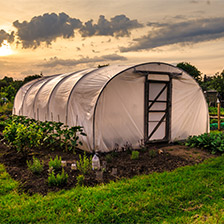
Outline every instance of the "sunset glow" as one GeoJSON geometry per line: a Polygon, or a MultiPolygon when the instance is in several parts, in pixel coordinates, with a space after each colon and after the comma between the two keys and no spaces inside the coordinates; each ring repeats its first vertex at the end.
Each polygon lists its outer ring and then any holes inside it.
{"type": "Polygon", "coordinates": [[[13,52],[10,45],[9,44],[6,40],[4,40],[1,47],[0,48],[0,56],[7,56],[13,54],[13,52]]]}
{"type": "Polygon", "coordinates": [[[151,0],[143,0],[139,1],[133,0],[107,1],[107,4],[102,4],[103,1],[79,0],[68,0],[64,1],[58,0],[44,2],[44,7],[42,7],[43,1],[39,0],[34,1],[24,0],[10,0],[1,5],[0,28],[0,77],[11,76],[18,79],[22,79],[26,76],[36,74],[50,75],[75,71],[104,64],[115,64],[128,65],[149,62],[163,62],[175,65],[181,62],[187,62],[197,67],[202,73],[209,76],[223,71],[224,51],[224,18],[223,13],[224,1],[216,0],[181,0],[177,1],[151,0]]]}

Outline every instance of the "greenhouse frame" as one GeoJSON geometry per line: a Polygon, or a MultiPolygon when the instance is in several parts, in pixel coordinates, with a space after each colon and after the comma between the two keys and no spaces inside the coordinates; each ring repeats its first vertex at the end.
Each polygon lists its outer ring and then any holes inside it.
{"type": "Polygon", "coordinates": [[[182,70],[172,65],[158,62],[147,63],[129,66],[125,65],[111,65],[99,68],[91,68],[69,73],[46,76],[32,81],[21,87],[17,93],[14,101],[13,114],[25,116],[43,121],[53,121],[62,122],[69,126],[82,126],[87,136],[80,136],[83,143],[82,149],[91,152],[96,151],[103,152],[107,152],[130,145],[134,148],[138,148],[141,143],[145,144],[159,141],[170,142],[186,139],[189,135],[198,135],[204,133],[209,132],[209,120],[208,107],[202,90],[196,81],[188,74],[182,70]]]}

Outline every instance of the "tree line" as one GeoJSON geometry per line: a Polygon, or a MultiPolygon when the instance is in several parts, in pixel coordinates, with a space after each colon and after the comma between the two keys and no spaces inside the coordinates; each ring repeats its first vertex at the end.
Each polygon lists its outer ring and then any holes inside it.
{"type": "Polygon", "coordinates": [[[218,93],[220,99],[223,100],[224,100],[224,69],[221,73],[217,72],[215,75],[211,76],[204,75],[193,65],[187,62],[180,62],[182,63],[178,63],[177,66],[178,67],[185,71],[193,77],[199,84],[203,90],[204,91],[211,90],[216,90],[218,93]]]}
{"type": "Polygon", "coordinates": [[[22,86],[28,82],[38,78],[41,78],[42,76],[42,74],[38,75],[33,75],[25,77],[23,80],[13,80],[13,78],[12,77],[8,77],[6,76],[2,79],[0,79],[0,103],[1,105],[5,103],[12,102],[14,101],[14,96],[15,98],[16,93],[19,89],[22,86]]]}

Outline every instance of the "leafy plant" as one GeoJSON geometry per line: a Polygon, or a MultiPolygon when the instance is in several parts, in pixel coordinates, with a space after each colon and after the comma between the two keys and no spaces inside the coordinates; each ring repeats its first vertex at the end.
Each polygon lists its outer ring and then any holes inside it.
{"type": "Polygon", "coordinates": [[[15,140],[13,142],[14,146],[16,147],[17,151],[21,151],[24,153],[28,152],[32,148],[38,148],[40,145],[41,140],[43,137],[43,132],[39,129],[37,124],[33,123],[28,126],[26,126],[22,124],[18,124],[17,127],[17,131],[15,140]]]}
{"type": "Polygon", "coordinates": [[[40,174],[43,170],[44,163],[43,161],[41,162],[37,157],[36,159],[33,155],[33,162],[29,161],[27,161],[27,165],[29,170],[33,173],[36,174],[40,174]]]}
{"type": "Polygon", "coordinates": [[[80,154],[79,157],[79,161],[77,161],[77,168],[82,174],[86,174],[90,172],[92,167],[92,156],[89,158],[87,157],[85,153],[84,152],[83,158],[80,154]]]}
{"type": "Polygon", "coordinates": [[[78,175],[76,179],[77,181],[76,185],[79,186],[83,186],[84,184],[85,176],[83,175],[78,175]]]}
{"type": "Polygon", "coordinates": [[[12,116],[5,121],[0,123],[0,127],[5,127],[3,134],[5,139],[10,146],[18,146],[18,151],[25,151],[29,148],[37,148],[41,146],[49,147],[52,149],[59,147],[66,150],[76,150],[74,149],[83,143],[79,139],[81,135],[86,136],[81,126],[77,126],[69,128],[60,122],[50,122],[52,121],[47,122],[35,121],[34,119],[30,119],[23,116],[12,116]]]}
{"type": "Polygon", "coordinates": [[[139,159],[139,151],[132,151],[131,158],[133,160],[139,159]]]}
{"type": "Polygon", "coordinates": [[[5,139],[8,143],[10,147],[15,145],[13,145],[13,144],[15,140],[17,133],[17,124],[14,122],[13,121],[10,125],[10,123],[6,125],[5,129],[3,131],[4,141],[5,139]]]}
{"type": "Polygon", "coordinates": [[[55,158],[55,159],[50,158],[49,165],[49,167],[51,167],[56,170],[59,170],[61,167],[61,157],[58,157],[58,154],[55,158]]]}
{"type": "Polygon", "coordinates": [[[56,176],[55,173],[53,169],[52,170],[49,174],[48,179],[48,185],[51,186],[62,186],[66,184],[67,184],[68,174],[67,175],[64,170],[63,168],[61,174],[58,173],[56,176]]]}
{"type": "MultiPolygon", "coordinates": [[[[217,115],[217,107],[209,107],[209,114],[212,115],[217,115]]],[[[220,110],[220,114],[223,115],[224,115],[224,108],[221,107],[220,110]]]]}
{"type": "Polygon", "coordinates": [[[192,147],[198,147],[206,149],[214,154],[217,152],[224,152],[224,134],[220,132],[218,133],[207,133],[197,136],[190,136],[186,141],[185,145],[192,147]]]}

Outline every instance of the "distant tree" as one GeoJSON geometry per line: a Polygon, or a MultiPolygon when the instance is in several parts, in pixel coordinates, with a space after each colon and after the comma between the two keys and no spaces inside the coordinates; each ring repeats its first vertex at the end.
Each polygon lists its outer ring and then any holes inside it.
{"type": "Polygon", "coordinates": [[[180,68],[185,71],[194,78],[197,82],[201,83],[202,81],[202,73],[194,66],[189,63],[185,62],[180,62],[182,63],[178,63],[177,66],[179,68],[180,68]]]}
{"type": "Polygon", "coordinates": [[[207,84],[208,89],[213,89],[217,90],[221,99],[224,99],[224,70],[220,73],[221,74],[217,73],[213,76],[212,76],[207,84]]]}
{"type": "Polygon", "coordinates": [[[41,78],[43,76],[42,73],[40,75],[36,75],[38,74],[34,75],[28,76],[24,78],[23,83],[24,84],[38,78],[41,78]]]}
{"type": "Polygon", "coordinates": [[[20,87],[24,84],[22,80],[16,80],[11,84],[16,90],[17,91],[18,91],[20,87]]]}
{"type": "Polygon", "coordinates": [[[0,89],[8,85],[7,81],[3,79],[1,79],[0,82],[0,89]]]}
{"type": "Polygon", "coordinates": [[[13,78],[12,77],[8,77],[6,76],[2,79],[4,80],[9,84],[13,82],[13,78]]]}
{"type": "Polygon", "coordinates": [[[1,104],[7,101],[13,102],[15,96],[17,91],[18,91],[20,87],[26,83],[35,79],[40,78],[42,77],[42,73],[39,75],[33,75],[25,77],[23,81],[21,80],[15,80],[14,82],[13,78],[5,76],[4,78],[0,80],[0,104],[1,104]]]}

